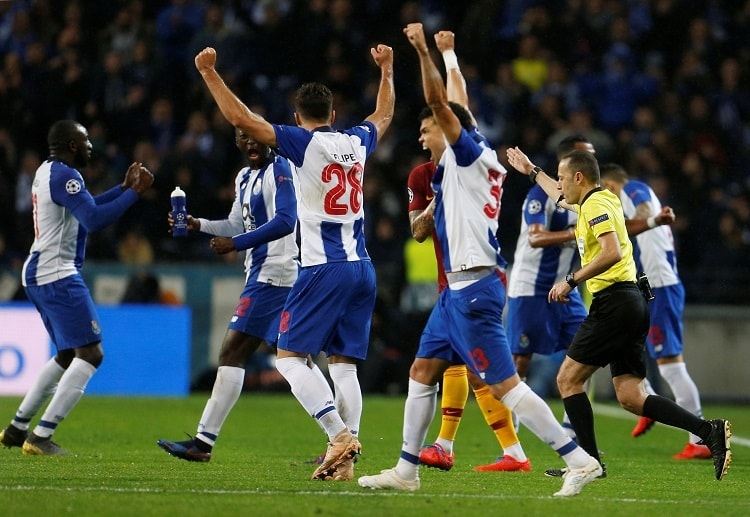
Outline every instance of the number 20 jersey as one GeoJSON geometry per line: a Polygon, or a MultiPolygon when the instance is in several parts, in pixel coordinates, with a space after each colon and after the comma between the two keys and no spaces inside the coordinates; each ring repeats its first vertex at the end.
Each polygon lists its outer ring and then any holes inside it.
{"type": "Polygon", "coordinates": [[[301,263],[303,267],[335,262],[370,260],[365,246],[362,183],[366,158],[375,150],[377,139],[377,130],[371,122],[364,122],[360,125],[340,132],[326,126],[310,131],[299,127],[284,125],[274,125],[278,146],[278,153],[287,158],[297,167],[299,183],[298,202],[298,214],[301,242],[301,263]]]}

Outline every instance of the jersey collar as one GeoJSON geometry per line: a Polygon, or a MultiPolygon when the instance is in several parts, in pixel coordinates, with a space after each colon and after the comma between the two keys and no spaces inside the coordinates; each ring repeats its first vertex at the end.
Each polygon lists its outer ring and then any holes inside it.
{"type": "Polygon", "coordinates": [[[589,197],[594,193],[602,191],[604,189],[600,186],[597,186],[586,194],[579,204],[579,206],[582,206],[589,197]]]}

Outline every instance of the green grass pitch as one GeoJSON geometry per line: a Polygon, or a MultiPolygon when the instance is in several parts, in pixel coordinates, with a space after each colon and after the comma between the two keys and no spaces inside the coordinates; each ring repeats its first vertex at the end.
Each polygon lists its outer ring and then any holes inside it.
{"type": "MultiPolygon", "coordinates": [[[[479,473],[472,470],[475,465],[493,461],[500,451],[472,398],[468,403],[456,443],[456,463],[450,473],[421,467],[422,490],[413,493],[377,492],[361,488],[354,482],[325,482],[309,480],[315,466],[305,463],[325,451],[325,438],[318,427],[289,394],[244,394],[227,420],[210,464],[190,463],[169,456],[155,445],[158,438],[181,440],[185,432],[193,434],[208,394],[198,394],[182,399],[85,397],[55,434],[55,440],[77,456],[63,457],[24,457],[19,449],[0,449],[0,516],[212,516],[235,515],[282,516],[363,516],[502,515],[509,516],[592,515],[633,516],[750,515],[750,410],[743,406],[705,405],[706,418],[728,417],[734,425],[733,463],[725,480],[715,481],[711,461],[677,461],[670,458],[687,442],[687,433],[659,425],[637,440],[629,436],[636,419],[611,403],[594,405],[598,437],[609,476],[590,485],[578,497],[563,499],[551,497],[562,481],[543,476],[544,469],[563,465],[551,450],[524,428],[519,434],[533,466],[530,473],[479,473]]],[[[355,468],[355,475],[371,474],[394,465],[399,454],[404,397],[365,396],[361,434],[363,453],[355,468]]],[[[7,425],[19,402],[19,398],[0,398],[0,425],[7,425]]],[[[440,422],[435,418],[428,439],[434,439],[440,422]]],[[[554,401],[553,409],[559,417],[562,404],[554,401]]]]}

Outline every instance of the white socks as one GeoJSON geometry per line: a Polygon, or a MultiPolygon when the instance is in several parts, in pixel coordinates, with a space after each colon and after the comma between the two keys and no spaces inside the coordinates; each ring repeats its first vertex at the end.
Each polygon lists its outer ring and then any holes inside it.
{"type": "Polygon", "coordinates": [[[328,383],[312,370],[307,364],[306,358],[296,357],[277,358],[276,365],[278,370],[290,385],[292,393],[308,413],[315,418],[331,440],[346,427],[334,404],[333,394],[328,383]]]}
{"type": "Polygon", "coordinates": [[[244,383],[245,371],[242,367],[220,366],[217,371],[217,375],[210,398],[206,404],[198,426],[197,433],[202,441],[214,446],[219,433],[229,413],[239,398],[244,383]]]}
{"type": "Polygon", "coordinates": [[[357,368],[356,364],[343,363],[332,363],[328,365],[328,370],[334,385],[335,401],[335,405],[340,416],[352,434],[358,436],[362,410],[363,405],[361,389],[357,374],[357,368]]]}
{"type": "MultiPolygon", "coordinates": [[[[517,414],[521,422],[540,439],[551,446],[554,450],[559,452],[562,448],[570,444],[571,440],[557,421],[549,406],[524,383],[520,383],[505,394],[501,401],[512,411],[517,414]]],[[[581,448],[577,446],[572,450],[561,455],[568,466],[574,468],[581,468],[589,462],[589,455],[581,448]]]]}
{"type": "Polygon", "coordinates": [[[57,362],[53,356],[44,366],[30,389],[25,396],[18,409],[15,417],[12,423],[16,428],[23,430],[28,430],[30,421],[36,414],[44,403],[55,391],[61,378],[65,371],[57,362]]]}
{"type": "Polygon", "coordinates": [[[45,411],[39,423],[34,430],[34,434],[43,438],[51,436],[59,423],[68,415],[82,397],[89,381],[96,371],[96,367],[81,358],[74,358],[70,365],[60,379],[56,392],[45,411]]]}
{"type": "MultiPolygon", "coordinates": [[[[684,362],[677,362],[658,365],[659,372],[668,384],[675,397],[675,402],[681,407],[689,411],[698,417],[702,417],[702,409],[699,392],[693,380],[690,376],[684,362]]],[[[689,441],[692,443],[698,443],[700,438],[690,433],[689,441]]]]}
{"type": "Polygon", "coordinates": [[[438,385],[428,386],[409,378],[408,393],[404,409],[403,437],[402,452],[395,468],[398,475],[404,479],[413,480],[418,478],[419,454],[426,438],[430,423],[434,417],[437,405],[437,399],[438,385]]]}

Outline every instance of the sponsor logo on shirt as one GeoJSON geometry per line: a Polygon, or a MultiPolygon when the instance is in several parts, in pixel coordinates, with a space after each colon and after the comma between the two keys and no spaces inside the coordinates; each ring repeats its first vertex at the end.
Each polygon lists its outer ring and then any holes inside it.
{"type": "Polygon", "coordinates": [[[599,223],[609,220],[609,215],[605,213],[592,219],[588,221],[589,226],[592,227],[599,223]]]}
{"type": "Polygon", "coordinates": [[[528,207],[528,213],[534,215],[540,213],[542,210],[542,204],[538,201],[540,200],[533,199],[535,200],[530,200],[528,207]]]}

